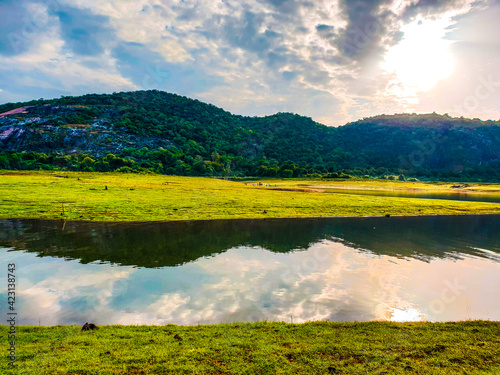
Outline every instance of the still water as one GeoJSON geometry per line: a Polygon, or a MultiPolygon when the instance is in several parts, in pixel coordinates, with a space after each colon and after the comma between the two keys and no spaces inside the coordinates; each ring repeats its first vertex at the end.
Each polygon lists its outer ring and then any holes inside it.
{"type": "Polygon", "coordinates": [[[331,193],[360,195],[375,196],[384,196],[395,197],[410,198],[433,199],[463,201],[485,202],[492,203],[500,203],[500,194],[496,193],[481,193],[461,191],[449,192],[446,193],[442,192],[422,192],[417,190],[413,191],[401,190],[403,191],[393,190],[378,190],[340,189],[334,188],[336,189],[327,189],[325,190],[331,193]]]}
{"type": "MultiPolygon", "coordinates": [[[[16,263],[18,324],[34,325],[81,324],[87,321],[98,324],[190,324],[261,320],[295,322],[314,320],[349,321],[383,320],[404,321],[439,321],[477,319],[500,320],[500,214],[474,216],[253,220],[134,224],[84,223],[30,220],[0,220],[0,277],[6,281],[7,263],[16,263]]],[[[0,313],[6,317],[7,287],[6,282],[0,285],[0,313]]]]}

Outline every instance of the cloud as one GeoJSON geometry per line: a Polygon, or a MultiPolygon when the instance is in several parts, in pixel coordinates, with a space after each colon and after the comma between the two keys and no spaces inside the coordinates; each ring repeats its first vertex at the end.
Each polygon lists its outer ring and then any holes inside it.
{"type": "Polygon", "coordinates": [[[116,61],[116,65],[118,70],[123,76],[128,78],[139,87],[148,88],[157,88],[168,91],[187,94],[188,93],[194,94],[208,89],[223,83],[220,77],[207,74],[201,69],[197,69],[192,64],[180,63],[169,63],[158,53],[151,50],[145,45],[138,43],[126,43],[122,42],[114,48],[112,54],[116,61]]]}
{"type": "Polygon", "coordinates": [[[391,1],[387,0],[367,0],[353,1],[341,0],[341,8],[344,16],[347,20],[347,26],[343,28],[339,29],[339,35],[333,42],[339,49],[344,56],[354,60],[362,60],[373,55],[375,53],[383,53],[383,42],[385,38],[393,39],[394,37],[390,28],[392,13],[384,10],[383,5],[386,5],[391,1]]]}
{"type": "MultiPolygon", "coordinates": [[[[470,9],[471,5],[474,1],[471,0],[418,0],[418,1],[407,6],[403,14],[403,18],[406,20],[420,16],[428,18],[437,16],[443,13],[450,11],[454,11],[464,9],[470,9]]],[[[475,1],[476,3],[481,3],[481,1],[475,1]]]]}
{"type": "Polygon", "coordinates": [[[23,18],[27,13],[21,3],[18,3],[12,0],[2,3],[0,10],[0,15],[1,19],[0,26],[0,54],[5,55],[10,55],[15,54],[27,49],[28,47],[27,43],[20,43],[17,49],[14,46],[16,39],[20,41],[24,39],[19,33],[19,20],[23,18]],[[18,35],[14,32],[18,30],[18,35]]]}
{"type": "Polygon", "coordinates": [[[316,30],[319,32],[332,32],[334,30],[334,26],[322,24],[318,24],[316,27],[316,30]]]}
{"type": "Polygon", "coordinates": [[[65,42],[66,47],[70,49],[75,55],[93,56],[100,54],[104,51],[104,45],[110,40],[115,38],[114,33],[109,24],[109,18],[105,16],[95,15],[88,10],[69,7],[65,7],[52,13],[57,16],[60,22],[61,37],[65,42]]]}
{"type": "Polygon", "coordinates": [[[261,53],[270,49],[273,43],[279,36],[279,34],[271,30],[267,29],[262,32],[258,31],[263,25],[263,17],[248,11],[243,13],[242,18],[230,17],[226,17],[223,23],[223,31],[231,45],[253,52],[261,53]]]}
{"type": "Polygon", "coordinates": [[[38,1],[12,0],[7,0],[1,2],[0,9],[0,55],[9,56],[19,55],[29,50],[38,43],[40,35],[45,32],[54,24],[46,12],[47,7],[38,1]]]}
{"type": "MultiPolygon", "coordinates": [[[[262,13],[255,13],[251,11],[245,10],[238,16],[228,15],[214,15],[212,19],[206,21],[203,31],[199,31],[208,39],[218,43],[228,44],[231,47],[243,50],[250,53],[254,53],[260,59],[266,61],[269,67],[276,68],[283,65],[287,60],[288,49],[284,45],[284,36],[279,32],[275,31],[266,19],[266,15],[262,13]]],[[[246,60],[250,57],[246,55],[246,60]]]]}
{"type": "Polygon", "coordinates": [[[139,89],[129,80],[121,76],[114,66],[115,62],[110,56],[102,57],[82,57],[78,59],[67,59],[64,50],[64,41],[51,39],[49,35],[41,35],[39,39],[39,43],[35,48],[17,56],[0,56],[0,79],[2,90],[0,101],[4,102],[13,101],[24,101],[33,99],[59,97],[63,95],[75,95],[93,92],[100,93],[139,89]]]}
{"type": "Polygon", "coordinates": [[[273,7],[275,11],[281,14],[290,15],[296,15],[300,9],[300,8],[304,7],[309,9],[314,7],[314,3],[310,1],[292,0],[261,0],[259,1],[265,4],[269,4],[273,7]]]}

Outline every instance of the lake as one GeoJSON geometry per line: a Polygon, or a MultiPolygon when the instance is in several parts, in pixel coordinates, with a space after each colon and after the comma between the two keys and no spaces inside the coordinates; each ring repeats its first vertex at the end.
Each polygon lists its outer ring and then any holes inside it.
{"type": "Polygon", "coordinates": [[[89,223],[30,220],[0,220],[1,292],[0,313],[7,316],[7,263],[16,263],[18,324],[31,325],[82,324],[88,321],[98,324],[203,324],[268,320],[298,323],[313,320],[350,321],[386,320],[397,321],[442,321],[476,319],[500,320],[500,215],[473,215],[467,216],[246,220],[126,224],[122,223],[89,223]]]}

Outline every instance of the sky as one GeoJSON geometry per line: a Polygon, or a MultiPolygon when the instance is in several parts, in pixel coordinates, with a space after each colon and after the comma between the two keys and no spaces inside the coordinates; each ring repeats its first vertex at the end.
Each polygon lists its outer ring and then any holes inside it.
{"type": "Polygon", "coordinates": [[[500,113],[500,0],[143,0],[0,0],[0,103],[83,94],[155,89],[179,94],[214,104],[236,114],[259,116],[282,112],[299,113],[331,127],[363,118],[382,114],[435,112],[452,116],[499,120],[500,113]]]}

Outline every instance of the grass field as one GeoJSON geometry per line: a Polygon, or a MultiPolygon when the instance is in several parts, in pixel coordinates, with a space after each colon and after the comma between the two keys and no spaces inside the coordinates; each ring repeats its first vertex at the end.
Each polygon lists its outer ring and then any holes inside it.
{"type": "MultiPolygon", "coordinates": [[[[296,180],[228,181],[220,179],[155,175],[64,172],[20,172],[2,171],[0,175],[0,218],[25,218],[108,221],[157,221],[256,218],[352,216],[415,215],[500,213],[500,204],[400,197],[376,196],[351,194],[347,192],[335,193],[334,189],[399,191],[439,193],[456,191],[451,184],[437,184],[388,181],[318,181],[296,180]]],[[[500,185],[487,184],[468,186],[469,191],[486,192],[490,195],[500,196],[500,185]]]]}
{"type": "MultiPolygon", "coordinates": [[[[12,368],[5,359],[1,361],[0,372],[4,374],[374,374],[500,374],[500,323],[477,321],[453,323],[400,323],[378,322],[354,323],[333,323],[321,322],[300,324],[272,323],[258,323],[188,326],[104,326],[94,331],[81,332],[80,327],[70,326],[42,327],[18,327],[16,342],[16,366],[12,368]]],[[[0,326],[1,337],[7,337],[7,326],[0,326]]]]}

